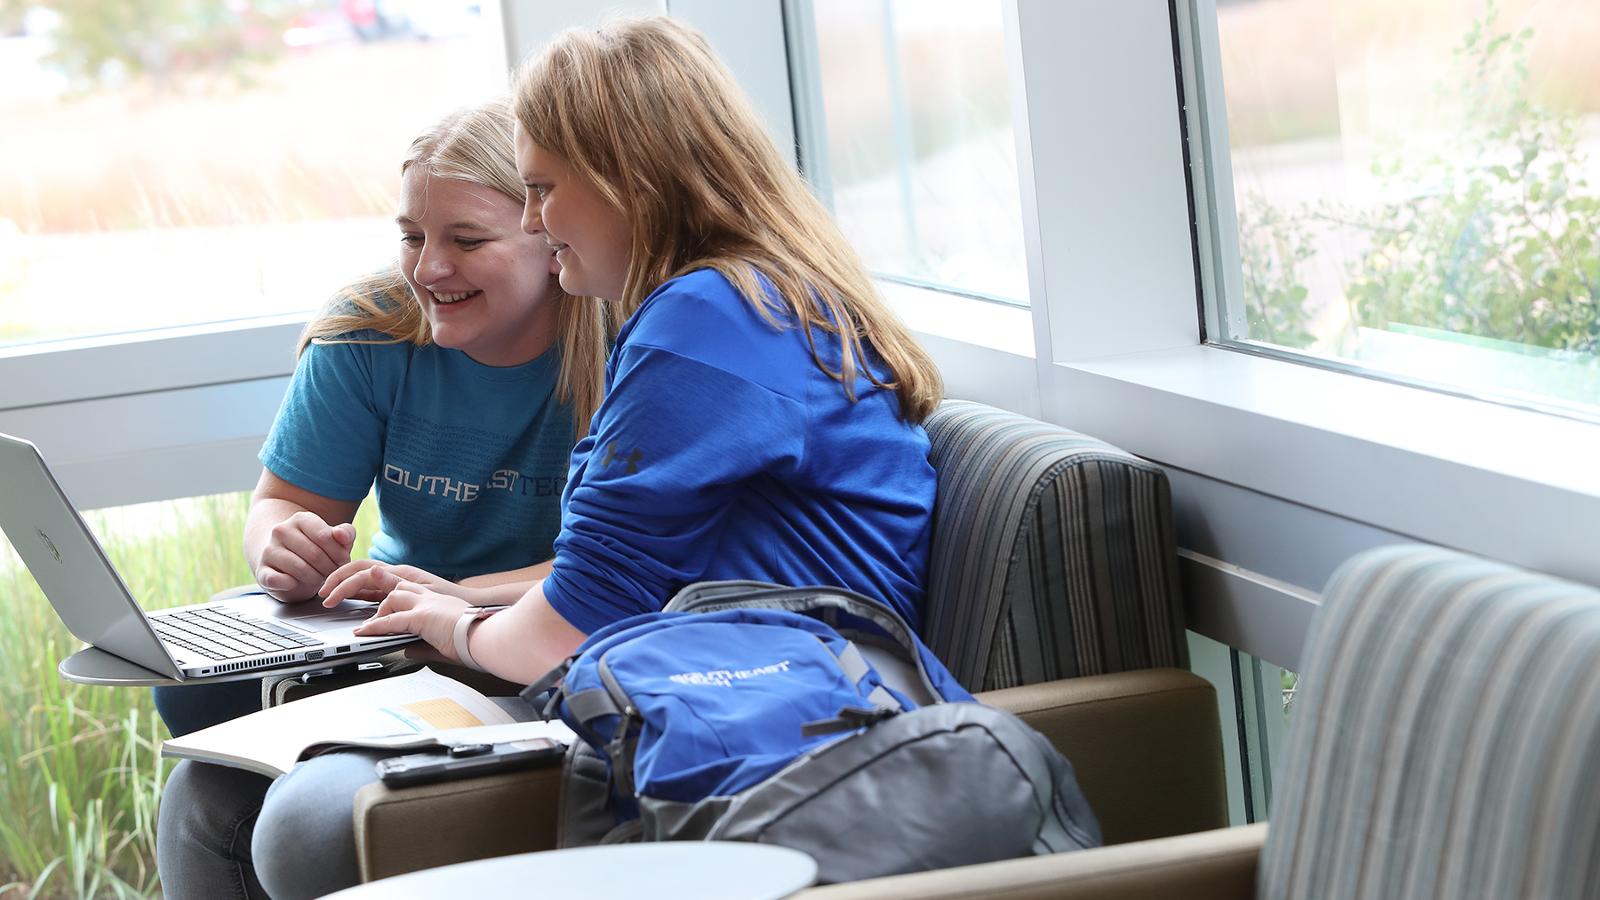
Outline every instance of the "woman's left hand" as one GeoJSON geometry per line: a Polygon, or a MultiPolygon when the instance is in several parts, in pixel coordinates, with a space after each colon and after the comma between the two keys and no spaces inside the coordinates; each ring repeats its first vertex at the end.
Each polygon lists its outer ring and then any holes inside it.
{"type": "Polygon", "coordinates": [[[354,634],[361,636],[407,633],[417,634],[450,662],[459,662],[453,648],[453,633],[460,616],[471,607],[465,600],[438,592],[427,586],[407,581],[400,581],[382,602],[375,615],[355,629],[354,634]]]}

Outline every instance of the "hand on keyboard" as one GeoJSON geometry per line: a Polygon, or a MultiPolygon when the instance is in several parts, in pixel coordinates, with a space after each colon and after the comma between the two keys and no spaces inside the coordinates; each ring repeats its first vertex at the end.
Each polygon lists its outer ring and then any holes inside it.
{"type": "Polygon", "coordinates": [[[331,573],[318,589],[325,606],[331,607],[346,599],[381,601],[402,582],[424,586],[443,595],[460,596],[463,590],[453,582],[414,566],[388,564],[369,559],[349,562],[331,573]]]}

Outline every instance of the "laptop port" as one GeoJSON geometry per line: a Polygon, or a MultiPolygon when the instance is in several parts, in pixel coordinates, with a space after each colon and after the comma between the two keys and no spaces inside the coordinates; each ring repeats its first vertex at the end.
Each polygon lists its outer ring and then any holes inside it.
{"type": "Polygon", "coordinates": [[[340,654],[349,652],[350,647],[347,645],[338,647],[335,652],[340,654]]]}
{"type": "Polygon", "coordinates": [[[324,651],[319,649],[317,650],[308,651],[305,657],[306,661],[316,661],[322,659],[324,655],[324,651]]]}

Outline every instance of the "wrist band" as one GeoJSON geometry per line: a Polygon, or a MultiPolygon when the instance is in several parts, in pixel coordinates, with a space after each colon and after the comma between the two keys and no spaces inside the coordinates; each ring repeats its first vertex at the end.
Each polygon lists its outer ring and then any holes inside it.
{"type": "Polygon", "coordinates": [[[470,606],[462,612],[454,627],[452,639],[453,648],[461,664],[478,671],[486,671],[474,660],[469,649],[471,624],[501,611],[509,607],[502,605],[470,606]]]}
{"type": "Polygon", "coordinates": [[[469,635],[472,624],[483,617],[478,608],[468,608],[458,619],[453,630],[453,647],[460,663],[474,670],[483,671],[482,667],[472,657],[469,650],[469,635]]]}

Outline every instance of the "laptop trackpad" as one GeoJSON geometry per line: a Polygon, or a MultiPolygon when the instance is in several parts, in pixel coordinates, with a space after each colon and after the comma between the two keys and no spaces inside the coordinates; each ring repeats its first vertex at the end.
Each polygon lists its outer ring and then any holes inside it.
{"type": "Polygon", "coordinates": [[[245,595],[226,601],[230,608],[251,617],[288,624],[302,630],[318,633],[350,630],[372,616],[377,609],[378,603],[360,601],[344,601],[333,609],[324,608],[316,599],[295,603],[282,603],[263,593],[245,595]]]}

